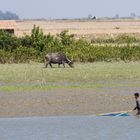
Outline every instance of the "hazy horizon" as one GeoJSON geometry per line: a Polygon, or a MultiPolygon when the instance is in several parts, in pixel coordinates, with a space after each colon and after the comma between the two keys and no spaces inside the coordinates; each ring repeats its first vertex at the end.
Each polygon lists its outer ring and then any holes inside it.
{"type": "Polygon", "coordinates": [[[22,19],[33,19],[37,18],[39,19],[44,18],[48,19],[49,18],[55,19],[70,18],[87,18],[89,14],[90,15],[98,17],[113,17],[117,14],[121,17],[126,17],[130,16],[130,13],[134,13],[137,15],[135,16],[140,16],[140,9],[139,7],[140,1],[136,0],[114,0],[116,1],[108,0],[104,1],[100,0],[82,0],[84,1],[76,0],[72,0],[68,1],[64,0],[35,0],[37,1],[31,0],[26,0],[22,1],[16,0],[8,1],[10,0],[1,0],[0,9],[3,12],[9,11],[13,13],[15,13],[22,19]]]}

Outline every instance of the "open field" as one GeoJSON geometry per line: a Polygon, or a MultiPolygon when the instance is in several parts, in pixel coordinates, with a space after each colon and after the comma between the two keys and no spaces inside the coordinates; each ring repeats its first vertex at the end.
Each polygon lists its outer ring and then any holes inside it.
{"type": "Polygon", "coordinates": [[[76,63],[74,68],[57,68],[57,65],[53,66],[56,68],[49,68],[45,69],[43,64],[10,64],[0,65],[0,117],[35,116],[58,115],[89,115],[107,112],[126,110],[130,110],[135,106],[135,102],[133,97],[133,93],[140,91],[140,62],[135,62],[123,63],[125,62],[111,63],[99,62],[97,63],[76,63]]]}
{"type": "Polygon", "coordinates": [[[33,20],[17,21],[17,26],[15,30],[15,34],[18,36],[21,36],[25,34],[30,34],[34,24],[42,29],[45,34],[46,34],[50,33],[54,35],[64,30],[68,30],[70,34],[74,34],[78,36],[88,36],[92,35],[95,36],[109,34],[107,35],[120,34],[124,34],[122,33],[131,34],[139,34],[140,32],[140,20],[138,19],[126,19],[122,20],[45,20],[41,21],[33,20]]]}

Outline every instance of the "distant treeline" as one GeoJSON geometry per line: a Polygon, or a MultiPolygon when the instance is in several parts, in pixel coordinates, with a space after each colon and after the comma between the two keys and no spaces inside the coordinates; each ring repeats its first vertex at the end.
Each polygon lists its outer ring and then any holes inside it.
{"type": "Polygon", "coordinates": [[[80,39],[76,39],[73,34],[68,34],[68,31],[63,31],[55,36],[50,34],[46,35],[43,32],[40,28],[34,25],[31,35],[26,35],[23,37],[17,37],[13,35],[3,31],[0,31],[0,63],[26,63],[31,61],[40,62],[44,62],[44,57],[46,53],[53,52],[63,52],[70,58],[75,61],[80,62],[86,62],[105,61],[109,62],[116,61],[139,61],[140,59],[140,39],[133,36],[124,35],[120,35],[114,38],[103,39],[101,38],[93,39],[89,41],[86,40],[81,38],[80,39]]]}
{"type": "Polygon", "coordinates": [[[16,14],[8,11],[4,12],[0,11],[0,20],[15,20],[19,19],[19,16],[16,14]]]}

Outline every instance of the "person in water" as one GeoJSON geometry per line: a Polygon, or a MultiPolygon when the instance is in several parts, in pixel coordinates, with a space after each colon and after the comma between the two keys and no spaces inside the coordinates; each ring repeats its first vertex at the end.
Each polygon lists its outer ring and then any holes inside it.
{"type": "Polygon", "coordinates": [[[140,100],[139,93],[134,93],[134,95],[136,102],[136,107],[132,110],[137,110],[137,114],[135,115],[140,115],[140,100]]]}

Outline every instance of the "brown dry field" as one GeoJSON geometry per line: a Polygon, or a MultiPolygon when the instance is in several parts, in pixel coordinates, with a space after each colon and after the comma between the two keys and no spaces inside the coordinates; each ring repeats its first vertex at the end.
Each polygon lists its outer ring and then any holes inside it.
{"type": "Polygon", "coordinates": [[[17,21],[17,25],[15,30],[15,34],[18,36],[22,36],[26,34],[28,35],[31,34],[31,31],[33,27],[33,25],[39,26],[43,31],[46,34],[50,33],[54,35],[64,30],[68,30],[70,34],[74,34],[79,36],[92,35],[96,36],[101,35],[107,34],[109,35],[124,34],[122,33],[131,34],[140,34],[140,19],[125,19],[123,20],[39,20],[21,20],[17,21]]]}

